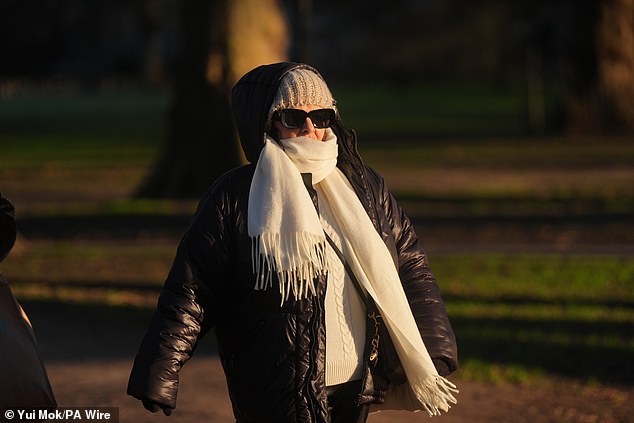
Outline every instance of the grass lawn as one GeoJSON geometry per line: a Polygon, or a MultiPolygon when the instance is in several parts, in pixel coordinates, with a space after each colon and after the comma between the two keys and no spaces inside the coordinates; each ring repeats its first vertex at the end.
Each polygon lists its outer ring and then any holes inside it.
{"type": "MultiPolygon", "coordinates": [[[[91,222],[117,222],[121,219],[179,218],[192,214],[196,201],[150,201],[131,197],[160,150],[167,98],[162,92],[119,95],[18,98],[0,102],[0,190],[15,202],[19,220],[44,222],[51,234],[59,222],[70,228],[88,226],[77,235],[22,235],[12,253],[1,268],[21,298],[152,307],[175,251],[179,235],[159,236],[141,231],[127,236],[91,226],[91,222]]],[[[467,219],[494,216],[510,217],[520,226],[526,216],[564,219],[590,216],[601,223],[616,218],[619,242],[631,241],[631,221],[622,217],[634,215],[634,144],[621,137],[529,137],[521,135],[521,100],[511,93],[484,91],[481,86],[448,94],[425,85],[395,92],[388,86],[378,86],[370,93],[383,101],[371,102],[367,87],[336,91],[346,120],[359,131],[363,158],[385,176],[389,186],[419,221],[437,218],[467,219]],[[390,107],[401,98],[402,110],[390,107]],[[450,136],[439,135],[459,126],[450,136]]],[[[631,384],[634,379],[634,313],[634,259],[623,253],[607,254],[486,252],[475,248],[473,252],[432,254],[431,265],[439,280],[460,345],[461,378],[494,381],[538,381],[553,376],[570,376],[586,382],[631,384]]],[[[503,248],[507,239],[496,239],[503,248]]]]}
{"type": "Polygon", "coordinates": [[[629,383],[634,375],[634,368],[629,359],[634,352],[634,259],[630,256],[530,254],[464,254],[439,256],[432,259],[432,266],[440,280],[448,310],[463,352],[462,369],[463,377],[521,381],[550,374],[579,377],[583,380],[629,383]]]}
{"type": "MultiPolygon", "coordinates": [[[[631,359],[634,349],[634,257],[609,255],[507,254],[480,253],[476,254],[445,254],[432,257],[432,267],[438,277],[459,344],[461,367],[459,377],[470,380],[534,382],[553,376],[572,377],[584,382],[628,384],[634,375],[631,359]]],[[[153,307],[175,251],[175,242],[142,241],[119,243],[100,241],[35,241],[18,249],[3,266],[3,271],[13,282],[14,289],[19,298],[47,300],[153,307]]]]}

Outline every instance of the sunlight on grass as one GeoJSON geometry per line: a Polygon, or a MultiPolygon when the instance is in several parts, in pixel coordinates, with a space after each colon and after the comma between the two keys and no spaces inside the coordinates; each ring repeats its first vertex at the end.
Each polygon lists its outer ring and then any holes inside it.
{"type": "Polygon", "coordinates": [[[432,266],[440,281],[444,294],[466,298],[474,298],[502,299],[506,297],[521,299],[572,302],[581,300],[594,301],[622,301],[634,303],[634,258],[630,256],[596,255],[576,255],[482,254],[457,254],[446,256],[439,255],[434,257],[432,266]]]}
{"type": "Polygon", "coordinates": [[[628,378],[627,373],[615,372],[615,366],[622,366],[634,352],[634,340],[631,329],[634,325],[634,258],[624,255],[492,254],[454,254],[435,256],[432,265],[439,281],[461,350],[466,355],[461,367],[460,378],[490,381],[521,381],[538,379],[548,372],[566,376],[575,375],[583,380],[616,381],[621,383],[628,378]],[[607,361],[600,361],[601,356],[612,357],[607,361]]]}
{"type": "Polygon", "coordinates": [[[547,379],[546,373],[538,367],[531,367],[519,365],[511,365],[493,364],[490,362],[483,361],[476,359],[466,359],[461,362],[459,370],[455,377],[466,380],[494,383],[533,383],[542,382],[547,379]]]}
{"type": "Polygon", "coordinates": [[[0,160],[0,164],[13,167],[25,167],[43,165],[72,167],[117,166],[124,166],[133,164],[141,166],[149,166],[161,147],[161,136],[157,134],[133,135],[110,135],[98,133],[72,134],[67,133],[31,134],[20,133],[4,135],[2,143],[3,154],[0,160]]]}
{"type": "MultiPolygon", "coordinates": [[[[168,98],[166,93],[136,93],[105,96],[69,96],[57,98],[18,98],[1,103],[0,174],[2,192],[15,200],[18,218],[51,225],[62,222],[71,228],[81,219],[85,226],[77,239],[38,234],[31,239],[21,234],[13,252],[1,267],[19,299],[53,300],[65,303],[124,305],[153,308],[178,244],[178,236],[138,233],[133,237],[108,238],[108,231],[90,232],[90,217],[101,223],[117,218],[144,219],[154,217],[177,220],[177,225],[194,212],[197,201],[134,200],[134,192],[146,176],[162,147],[168,98]]],[[[592,216],[608,223],[617,214],[616,226],[602,229],[606,240],[616,231],[626,234],[630,226],[622,224],[634,208],[634,143],[624,137],[529,137],[524,133],[520,93],[472,83],[465,86],[361,84],[333,89],[345,122],[358,131],[360,151],[367,163],[380,171],[401,203],[418,218],[512,216],[522,226],[522,217],[554,217],[592,216]]],[[[458,339],[461,364],[458,379],[527,383],[564,375],[598,383],[631,382],[631,359],[634,355],[634,258],[624,255],[470,253],[466,254],[434,254],[431,261],[458,339]]],[[[496,239],[502,249],[505,239],[496,239]]]]}
{"type": "Polygon", "coordinates": [[[90,305],[95,304],[113,306],[131,306],[145,308],[155,308],[159,293],[159,288],[152,292],[145,290],[136,290],[131,288],[125,289],[116,289],[108,287],[91,287],[89,288],[77,286],[42,284],[14,284],[12,289],[17,298],[21,300],[42,301],[57,301],[65,303],[82,304],[90,305]]]}
{"type": "Polygon", "coordinates": [[[93,216],[109,216],[113,217],[120,216],[164,216],[168,217],[178,215],[194,216],[198,200],[147,199],[141,198],[122,198],[116,200],[104,201],[82,202],[69,202],[65,204],[48,205],[42,204],[36,208],[32,207],[28,210],[30,215],[36,215],[42,217],[53,217],[57,216],[69,221],[75,218],[79,218],[93,216]]]}
{"type": "Polygon", "coordinates": [[[125,242],[96,240],[76,241],[22,241],[11,254],[9,258],[2,263],[2,272],[11,280],[18,282],[27,282],[35,285],[46,282],[69,282],[79,285],[96,282],[115,285],[125,283],[160,285],[167,274],[178,244],[178,240],[125,242]]]}
{"type": "Polygon", "coordinates": [[[587,305],[574,303],[574,300],[570,300],[570,304],[543,304],[526,300],[525,302],[507,301],[502,298],[496,301],[479,302],[477,298],[472,301],[447,300],[447,308],[451,316],[470,318],[511,319],[519,319],[534,322],[547,321],[568,322],[599,322],[597,321],[634,324],[634,316],[629,306],[611,306],[607,304],[587,305]]]}

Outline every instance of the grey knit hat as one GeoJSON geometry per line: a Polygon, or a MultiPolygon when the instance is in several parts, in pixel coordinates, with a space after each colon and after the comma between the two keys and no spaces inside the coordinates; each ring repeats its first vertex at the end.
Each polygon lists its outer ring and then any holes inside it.
{"type": "Polygon", "coordinates": [[[303,68],[298,68],[292,70],[283,76],[279,84],[276,95],[269,110],[267,122],[270,122],[271,117],[276,111],[287,108],[294,108],[298,106],[311,105],[335,109],[335,101],[324,79],[317,73],[309,69],[303,68]]]}

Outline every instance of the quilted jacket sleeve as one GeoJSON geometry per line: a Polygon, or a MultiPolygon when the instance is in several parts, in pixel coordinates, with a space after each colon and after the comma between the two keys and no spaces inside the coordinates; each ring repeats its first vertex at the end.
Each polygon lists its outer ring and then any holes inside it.
{"type": "Polygon", "coordinates": [[[7,255],[13,246],[16,238],[16,226],[14,214],[14,208],[10,201],[0,193],[0,261],[2,261],[7,255]]]}
{"type": "Polygon", "coordinates": [[[387,215],[390,227],[395,238],[398,257],[399,274],[420,332],[430,355],[439,373],[444,376],[457,369],[457,346],[455,337],[435,276],[430,268],[428,258],[422,246],[411,222],[387,187],[382,177],[371,171],[371,177],[374,177],[381,188],[381,204],[387,215]]]}
{"type": "Polygon", "coordinates": [[[179,370],[192,355],[199,339],[213,326],[222,311],[220,297],[220,291],[227,272],[228,254],[226,229],[219,201],[210,193],[201,203],[192,223],[181,241],[171,268],[159,298],[157,308],[137,354],[128,384],[128,394],[142,400],[147,400],[175,409],[179,378],[179,370]]]}

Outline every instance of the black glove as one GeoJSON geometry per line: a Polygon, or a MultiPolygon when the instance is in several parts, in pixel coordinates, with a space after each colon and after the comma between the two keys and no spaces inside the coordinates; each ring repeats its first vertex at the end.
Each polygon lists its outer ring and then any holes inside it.
{"type": "Polygon", "coordinates": [[[148,399],[143,399],[142,401],[144,408],[153,413],[155,413],[161,410],[163,411],[163,412],[166,416],[170,416],[173,412],[173,408],[153,401],[148,399]]]}

